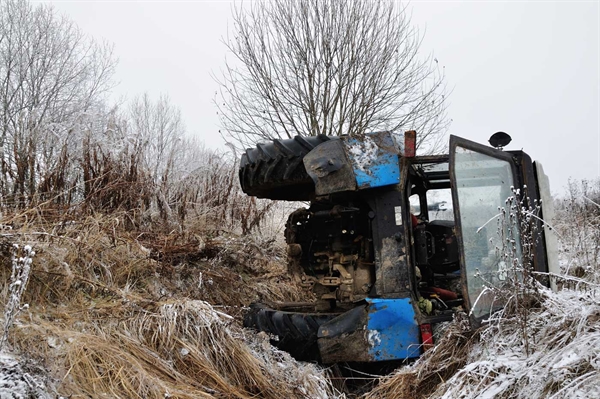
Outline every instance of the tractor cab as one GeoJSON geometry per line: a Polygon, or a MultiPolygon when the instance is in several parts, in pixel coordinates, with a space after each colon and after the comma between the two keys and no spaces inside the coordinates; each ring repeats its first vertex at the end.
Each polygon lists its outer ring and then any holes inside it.
{"type": "MultiPolygon", "coordinates": [[[[497,291],[518,277],[522,267],[531,267],[533,272],[545,272],[557,266],[547,257],[541,203],[546,214],[550,214],[552,202],[546,194],[549,190],[547,180],[540,165],[522,151],[503,151],[451,135],[448,155],[427,157],[404,158],[403,168],[405,172],[404,199],[413,222],[405,233],[411,236],[410,263],[415,270],[413,284],[416,295],[422,298],[421,315],[445,315],[457,303],[470,314],[474,324],[478,324],[491,313],[505,305],[497,291]],[[523,212],[530,212],[530,225],[526,231],[536,237],[522,237],[524,220],[523,212]],[[523,249],[523,241],[527,241],[530,247],[523,249]]],[[[547,279],[539,278],[548,285],[547,279]]]]}

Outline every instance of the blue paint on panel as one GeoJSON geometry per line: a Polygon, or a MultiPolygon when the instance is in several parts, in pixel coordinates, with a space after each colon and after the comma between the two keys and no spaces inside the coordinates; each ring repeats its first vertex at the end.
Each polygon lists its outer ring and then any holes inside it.
{"type": "Polygon", "coordinates": [[[367,298],[368,305],[367,339],[369,343],[369,354],[376,361],[412,358],[419,357],[421,352],[420,345],[420,330],[415,317],[415,313],[409,298],[393,299],[367,298]]]}
{"type": "Polygon", "coordinates": [[[345,142],[346,152],[353,168],[358,188],[359,189],[378,187],[400,183],[400,170],[399,165],[398,148],[391,132],[379,132],[353,137],[345,138],[345,142]]]}

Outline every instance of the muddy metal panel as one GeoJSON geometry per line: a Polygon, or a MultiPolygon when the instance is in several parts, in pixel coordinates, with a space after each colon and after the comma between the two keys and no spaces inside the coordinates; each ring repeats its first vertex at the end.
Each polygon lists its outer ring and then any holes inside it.
{"type": "Polygon", "coordinates": [[[319,351],[322,362],[328,364],[343,362],[369,362],[374,361],[370,355],[366,331],[368,316],[367,305],[356,307],[325,323],[320,326],[317,334],[319,351]]]}
{"type": "Polygon", "coordinates": [[[367,298],[367,305],[355,308],[322,325],[319,329],[318,336],[318,344],[321,357],[324,363],[348,362],[371,362],[391,360],[398,360],[417,357],[420,355],[420,331],[415,317],[415,313],[409,298],[393,299],[367,298]]]}
{"type": "Polygon", "coordinates": [[[399,184],[400,178],[399,155],[403,154],[404,136],[389,132],[380,132],[350,137],[346,136],[320,144],[307,154],[303,160],[305,168],[315,185],[315,192],[317,196],[346,191],[351,191],[399,184]],[[399,136],[402,146],[398,145],[395,136],[399,136]]]}
{"type": "Polygon", "coordinates": [[[408,291],[408,274],[406,254],[404,252],[404,248],[401,240],[403,237],[399,232],[397,237],[384,237],[381,241],[381,246],[377,245],[375,248],[376,262],[376,274],[375,289],[374,293],[381,296],[397,296],[398,293],[408,291]]]}
{"type": "Polygon", "coordinates": [[[374,190],[373,197],[369,198],[369,204],[372,210],[372,221],[373,241],[375,257],[375,268],[376,280],[370,295],[374,297],[396,298],[408,295],[410,288],[408,267],[406,253],[406,238],[404,232],[402,213],[402,192],[392,189],[398,186],[391,186],[390,189],[374,190]]]}
{"type": "Polygon", "coordinates": [[[306,171],[315,184],[315,194],[319,196],[346,191],[355,191],[357,187],[353,169],[347,156],[344,144],[341,140],[332,140],[322,143],[316,147],[304,157],[303,161],[306,171]]]}
{"type": "Polygon", "coordinates": [[[398,153],[399,153],[399,148],[391,132],[381,132],[379,133],[373,133],[361,136],[347,137],[342,139],[345,144],[346,152],[353,168],[358,189],[378,187],[400,183],[400,173],[398,153]]]}

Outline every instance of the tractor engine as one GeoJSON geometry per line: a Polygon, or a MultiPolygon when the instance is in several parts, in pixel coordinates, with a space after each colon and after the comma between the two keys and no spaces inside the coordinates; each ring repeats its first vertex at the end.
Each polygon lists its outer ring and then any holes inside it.
{"type": "Polygon", "coordinates": [[[345,205],[335,204],[336,205],[314,203],[309,209],[301,208],[292,213],[287,222],[285,235],[290,259],[290,265],[295,272],[301,274],[302,286],[316,295],[318,300],[317,306],[320,311],[351,304],[367,297],[375,281],[371,227],[368,215],[369,209],[366,205],[349,204],[345,205]]]}

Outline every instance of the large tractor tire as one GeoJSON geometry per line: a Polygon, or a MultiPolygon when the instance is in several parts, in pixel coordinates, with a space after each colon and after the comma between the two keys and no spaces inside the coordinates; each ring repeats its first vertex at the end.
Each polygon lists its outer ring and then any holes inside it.
{"type": "Polygon", "coordinates": [[[239,178],[242,189],[246,194],[257,197],[278,200],[300,201],[309,200],[314,190],[314,183],[306,171],[303,162],[304,156],[319,144],[337,138],[323,135],[308,137],[297,136],[292,139],[282,140],[278,139],[266,144],[258,144],[256,148],[246,150],[240,160],[239,178]]]}
{"type": "Polygon", "coordinates": [[[261,304],[252,304],[249,311],[244,316],[244,327],[251,328],[258,331],[262,331],[276,337],[278,337],[270,342],[280,349],[290,353],[295,359],[303,361],[319,361],[319,352],[317,342],[317,336],[318,330],[321,325],[337,316],[337,314],[300,313],[280,311],[271,309],[261,304]]]}

